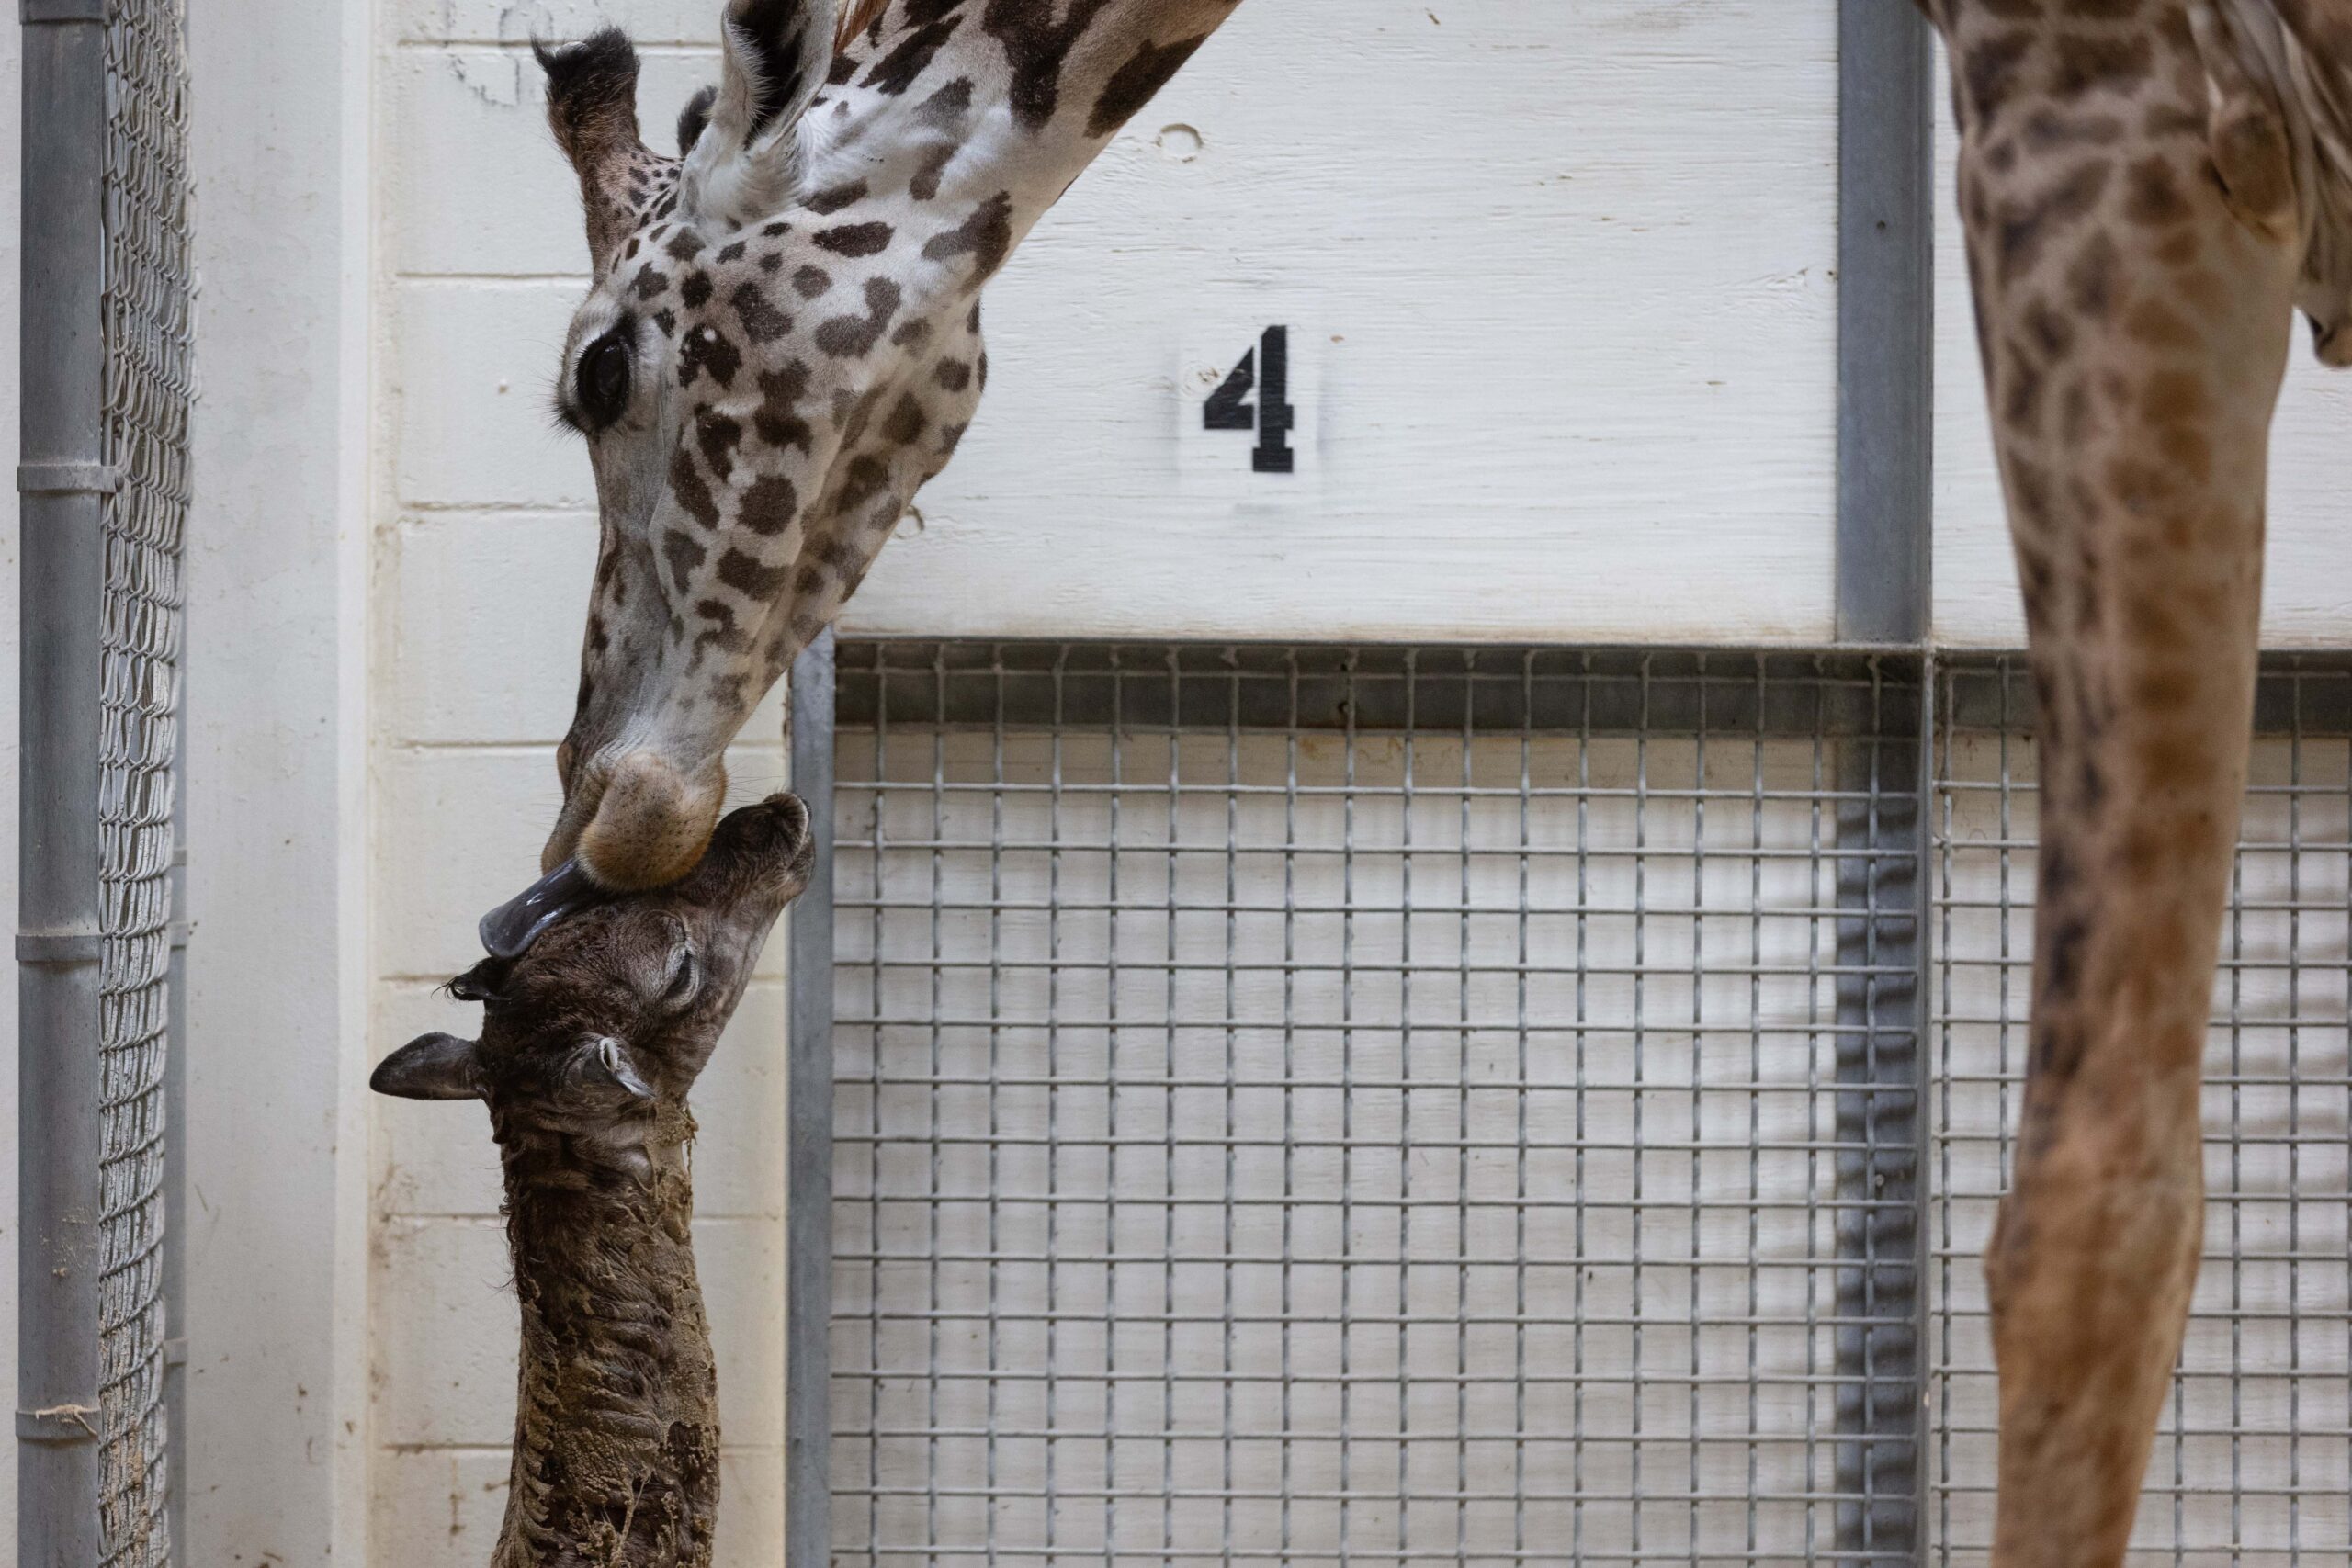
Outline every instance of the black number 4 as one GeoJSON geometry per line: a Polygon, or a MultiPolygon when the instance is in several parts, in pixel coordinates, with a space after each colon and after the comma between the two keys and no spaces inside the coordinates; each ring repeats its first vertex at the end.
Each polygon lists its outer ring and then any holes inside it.
{"type": "Polygon", "coordinates": [[[1284,474],[1295,472],[1295,456],[1289,444],[1289,434],[1295,427],[1295,411],[1288,401],[1288,327],[1275,324],[1265,329],[1258,348],[1246,355],[1222,385],[1209,397],[1204,411],[1204,428],[1211,431],[1257,432],[1260,441],[1252,455],[1253,472],[1284,474]],[[1253,408],[1249,400],[1254,390],[1259,400],[1253,408]]]}

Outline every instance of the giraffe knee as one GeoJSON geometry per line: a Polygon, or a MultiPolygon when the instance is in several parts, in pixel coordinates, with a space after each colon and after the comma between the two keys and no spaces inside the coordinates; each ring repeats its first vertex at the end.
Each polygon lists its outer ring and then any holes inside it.
{"type": "Polygon", "coordinates": [[[2158,1322],[2185,1315],[2202,1237],[2201,1141],[2195,1117],[2162,1130],[2100,1107],[2101,1115],[2053,1127],[2030,1109],[2021,1133],[2016,1177],[2002,1201],[1983,1260],[1996,1336],[2039,1359],[2096,1356],[2102,1344],[2123,1344],[2136,1336],[2132,1325],[2144,1316],[2158,1322]]]}

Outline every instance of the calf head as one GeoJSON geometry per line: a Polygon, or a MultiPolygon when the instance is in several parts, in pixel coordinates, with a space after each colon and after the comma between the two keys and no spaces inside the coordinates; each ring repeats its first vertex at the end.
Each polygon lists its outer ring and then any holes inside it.
{"type": "Polygon", "coordinates": [[[375,1091],[405,1099],[486,1100],[509,1162],[536,1152],[556,1156],[580,1178],[650,1179],[658,1150],[684,1143],[686,1097],[738,1004],[777,914],[807,884],[814,852],[807,808],[783,794],[732,813],[720,824],[697,868],[674,885],[590,905],[552,924],[519,958],[491,958],[450,985],[454,995],[486,1004],[481,1038],[425,1034],[386,1057],[370,1080],[375,1091]]]}

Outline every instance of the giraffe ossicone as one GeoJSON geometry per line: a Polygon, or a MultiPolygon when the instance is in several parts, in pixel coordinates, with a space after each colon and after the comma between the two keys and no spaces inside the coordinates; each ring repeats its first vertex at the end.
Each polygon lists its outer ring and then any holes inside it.
{"type": "Polygon", "coordinates": [[[635,50],[616,28],[567,47],[542,47],[551,127],[580,179],[594,281],[568,332],[554,395],[559,419],[587,440],[602,525],[574,719],[558,758],[566,800],[542,857],[549,871],[574,858],[590,881],[609,891],[657,886],[684,873],[702,852],[725,795],[724,749],[794,656],[828,624],[864,576],[919,489],[953,457],[988,383],[978,296],[1038,218],[1238,4],[1233,0],[897,0],[842,12],[833,0],[730,0],[720,9],[721,80],[683,117],[679,159],[646,148],[638,125],[635,50]]]}

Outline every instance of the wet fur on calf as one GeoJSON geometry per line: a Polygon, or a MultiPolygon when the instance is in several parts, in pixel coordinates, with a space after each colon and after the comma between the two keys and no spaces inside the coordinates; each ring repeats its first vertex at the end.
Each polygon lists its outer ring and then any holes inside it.
{"type": "Polygon", "coordinates": [[[480,1040],[428,1033],[385,1058],[371,1081],[376,1091],[407,1099],[485,1100],[502,1156],[506,1220],[521,1326],[517,1408],[508,1506],[492,1568],[707,1568],[719,1491],[717,1377],[693,1250],[689,1092],[737,1005],[776,915],[807,883],[812,850],[805,807],[781,795],[726,818],[699,868],[675,886],[595,905],[556,924],[517,960],[490,960],[451,984],[451,993],[486,1007],[480,1040]]]}

